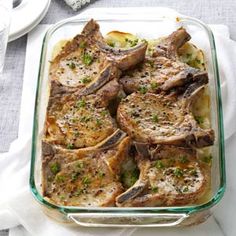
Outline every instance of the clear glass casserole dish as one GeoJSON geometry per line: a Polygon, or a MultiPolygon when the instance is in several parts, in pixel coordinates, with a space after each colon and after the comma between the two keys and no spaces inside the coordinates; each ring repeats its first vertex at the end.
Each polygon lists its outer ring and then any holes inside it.
{"type": "Polygon", "coordinates": [[[112,30],[117,30],[137,34],[143,38],[156,38],[167,35],[181,26],[185,27],[192,37],[191,41],[198,47],[203,49],[207,63],[207,69],[209,76],[210,110],[211,114],[211,125],[215,132],[215,142],[212,151],[213,158],[212,162],[211,183],[211,195],[206,202],[193,205],[172,207],[150,207],[128,208],[106,207],[100,208],[59,206],[53,204],[45,199],[42,194],[41,183],[41,143],[48,100],[49,95],[48,90],[48,78],[50,62],[54,47],[58,41],[71,38],[80,33],[85,23],[91,19],[87,18],[79,19],[73,18],[62,21],[56,24],[49,29],[46,34],[43,41],[38,79],[38,84],[36,98],[34,119],[30,181],[30,187],[33,194],[37,201],[43,206],[45,213],[58,221],[66,223],[75,223],[82,226],[131,227],[144,227],[183,226],[201,223],[211,214],[210,209],[219,202],[224,193],[226,181],[225,176],[224,143],[223,123],[220,84],[216,52],[213,34],[207,26],[198,20],[188,17],[169,17],[156,16],[155,19],[125,19],[125,15],[122,19],[95,19],[100,25],[102,33],[104,34],[112,30]]]}

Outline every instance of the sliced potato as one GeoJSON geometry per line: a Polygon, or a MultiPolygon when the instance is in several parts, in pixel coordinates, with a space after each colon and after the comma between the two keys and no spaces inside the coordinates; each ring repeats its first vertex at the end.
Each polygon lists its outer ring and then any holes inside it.
{"type": "Polygon", "coordinates": [[[205,62],[205,58],[202,50],[199,49],[194,45],[190,43],[185,43],[178,51],[179,57],[180,55],[180,60],[186,63],[195,68],[197,68],[201,70],[205,70],[206,69],[205,62]]]}
{"type": "Polygon", "coordinates": [[[136,46],[137,44],[141,42],[141,39],[134,35],[130,33],[123,32],[117,31],[112,31],[106,34],[105,39],[108,45],[112,46],[110,47],[121,48],[128,48],[136,46]]]}

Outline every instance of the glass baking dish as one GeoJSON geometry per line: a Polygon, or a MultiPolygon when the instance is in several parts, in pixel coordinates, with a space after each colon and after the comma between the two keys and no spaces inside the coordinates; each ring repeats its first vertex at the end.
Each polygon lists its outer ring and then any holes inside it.
{"type": "Polygon", "coordinates": [[[192,37],[191,42],[204,51],[207,63],[207,68],[209,75],[209,84],[211,119],[211,125],[215,132],[215,142],[212,151],[213,158],[212,163],[211,194],[210,198],[206,202],[199,204],[185,206],[171,207],[150,207],[128,208],[106,207],[101,208],[81,207],[71,207],[54,205],[42,197],[41,184],[41,142],[47,105],[49,96],[48,87],[48,80],[49,66],[53,48],[58,41],[65,39],[69,39],[80,33],[85,23],[91,19],[87,18],[71,18],[60,22],[52,26],[47,32],[43,41],[38,79],[38,83],[35,106],[32,146],[32,154],[30,180],[30,187],[33,194],[36,199],[43,207],[45,213],[60,222],[69,223],[75,223],[81,226],[86,226],[127,227],[164,227],[183,226],[197,224],[206,220],[211,213],[212,207],[218,203],[224,194],[226,181],[225,175],[224,142],[223,123],[220,84],[215,44],[213,35],[210,29],[203,23],[198,20],[189,17],[163,16],[157,14],[154,19],[153,17],[142,19],[141,15],[133,19],[126,19],[125,14],[121,19],[103,18],[95,19],[100,25],[101,31],[104,34],[112,30],[117,30],[137,34],[143,38],[157,38],[161,36],[167,35],[181,26],[185,27],[192,37]]]}

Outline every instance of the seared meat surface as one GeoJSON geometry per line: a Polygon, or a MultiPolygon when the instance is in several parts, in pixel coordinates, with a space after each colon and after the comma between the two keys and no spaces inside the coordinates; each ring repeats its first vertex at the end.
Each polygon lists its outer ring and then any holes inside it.
{"type": "Polygon", "coordinates": [[[47,143],[43,143],[43,190],[44,196],[48,197],[53,202],[60,205],[81,206],[115,206],[115,198],[122,192],[123,188],[119,180],[120,167],[123,161],[125,160],[129,146],[130,140],[127,136],[121,140],[118,144],[109,148],[89,148],[74,150],[68,150],[55,146],[53,146],[47,143]]]}
{"type": "Polygon", "coordinates": [[[120,70],[127,69],[135,65],[143,60],[146,52],[147,44],[144,42],[134,48],[126,50],[116,50],[106,44],[99,30],[99,26],[93,19],[87,23],[82,32],[66,44],[63,49],[55,58],[51,63],[50,71],[51,87],[51,96],[72,92],[80,91],[84,95],[93,93],[109,81],[120,76],[120,70]]]}
{"type": "Polygon", "coordinates": [[[119,124],[125,132],[126,131],[136,142],[143,142],[151,144],[170,144],[180,146],[193,146],[198,148],[212,145],[214,141],[214,133],[212,129],[204,130],[199,127],[191,111],[191,100],[196,94],[190,94],[190,89],[186,91],[186,97],[181,98],[174,96],[165,96],[158,94],[153,94],[149,93],[145,94],[138,93],[134,93],[126,97],[120,104],[118,108],[117,117],[119,124]]]}
{"type": "Polygon", "coordinates": [[[116,205],[125,207],[130,206],[136,207],[145,206],[164,206],[179,205],[192,204],[201,198],[206,192],[209,186],[209,177],[207,167],[199,161],[197,160],[196,153],[192,150],[170,146],[161,146],[159,155],[157,160],[151,160],[138,156],[136,157],[140,171],[139,180],[129,189],[116,198],[116,205]]]}
{"type": "Polygon", "coordinates": [[[201,162],[198,155],[198,150],[214,144],[214,133],[212,129],[200,126],[200,118],[196,119],[193,112],[193,105],[197,97],[201,97],[202,90],[207,89],[208,79],[206,71],[191,67],[182,60],[178,52],[191,37],[183,27],[168,36],[161,39],[150,52],[147,40],[138,39],[132,34],[115,31],[110,34],[110,41],[118,34],[124,46],[117,47],[111,42],[107,43],[100,31],[100,27],[96,21],[90,20],[85,26],[81,33],[66,43],[59,53],[54,57],[50,63],[49,77],[50,81],[50,91],[42,143],[42,186],[43,194],[52,204],[67,206],[96,207],[115,206],[119,207],[166,206],[192,204],[200,200],[209,188],[210,180],[210,170],[209,166],[201,162]]]}
{"type": "Polygon", "coordinates": [[[115,98],[119,90],[119,84],[114,80],[109,83],[98,91],[97,94],[84,96],[79,96],[76,94],[65,96],[54,99],[49,103],[47,116],[46,118],[45,135],[48,142],[63,146],[64,147],[70,149],[94,146],[112,134],[117,128],[116,124],[109,111],[106,107],[111,99],[115,98]],[[106,93],[109,88],[110,94],[106,93]]]}
{"type": "Polygon", "coordinates": [[[176,31],[167,37],[161,40],[151,54],[146,56],[145,61],[135,68],[126,72],[120,80],[126,92],[129,93],[140,91],[144,93],[146,92],[159,93],[162,91],[166,92],[172,89],[184,86],[194,81],[198,80],[198,78],[207,77],[207,72],[202,72],[198,69],[191,67],[185,63],[181,62],[179,59],[177,51],[182,46],[191,38],[185,29],[181,28],[176,31]]]}

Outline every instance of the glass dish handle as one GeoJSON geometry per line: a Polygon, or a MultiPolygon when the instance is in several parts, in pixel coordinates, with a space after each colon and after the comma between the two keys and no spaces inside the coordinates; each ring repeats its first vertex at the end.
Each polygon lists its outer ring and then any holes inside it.
{"type": "Polygon", "coordinates": [[[139,213],[111,213],[72,213],[67,215],[69,219],[73,221],[77,224],[81,226],[96,227],[171,227],[176,226],[182,223],[189,215],[184,213],[179,214],[175,214],[161,213],[160,214],[154,213],[145,213],[147,214],[139,213]]]}

